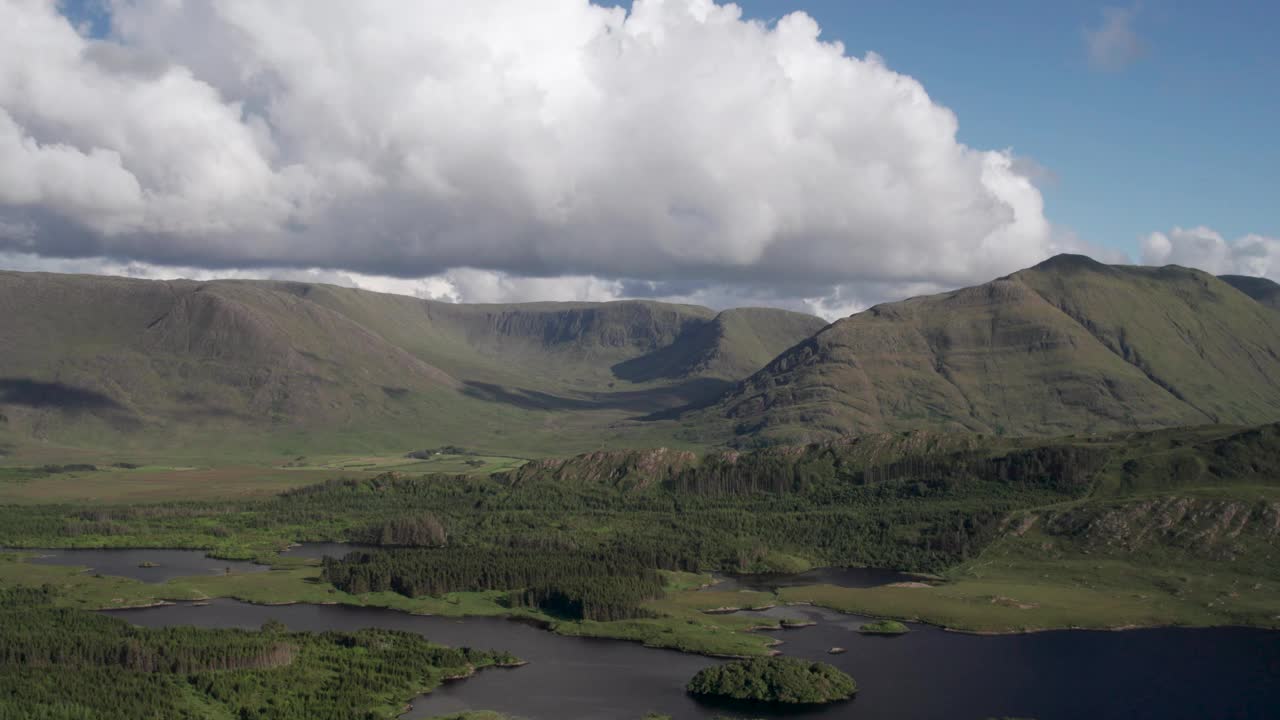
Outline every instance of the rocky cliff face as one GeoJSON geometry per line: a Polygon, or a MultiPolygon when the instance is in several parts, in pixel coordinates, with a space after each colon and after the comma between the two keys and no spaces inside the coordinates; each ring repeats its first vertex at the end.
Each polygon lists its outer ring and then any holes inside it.
{"type": "Polygon", "coordinates": [[[664,481],[675,472],[692,466],[698,462],[696,453],[663,448],[623,451],[597,451],[563,459],[558,458],[533,461],[498,477],[512,484],[525,484],[548,480],[621,487],[625,489],[642,489],[664,481]]]}
{"type": "Polygon", "coordinates": [[[1250,544],[1273,542],[1280,538],[1280,502],[1268,500],[1240,500],[1168,496],[1114,503],[1088,504],[1064,511],[1046,511],[1020,515],[1007,525],[1007,531],[1020,537],[1035,529],[1050,538],[1090,552],[1128,554],[1145,551],[1174,550],[1203,558],[1228,560],[1236,555],[1247,551],[1250,544]]]}

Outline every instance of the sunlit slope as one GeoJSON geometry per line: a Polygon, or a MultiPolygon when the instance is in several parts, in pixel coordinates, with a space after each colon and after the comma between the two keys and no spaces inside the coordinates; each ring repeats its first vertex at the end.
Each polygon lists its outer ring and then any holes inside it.
{"type": "Polygon", "coordinates": [[[708,427],[727,420],[737,434],[773,440],[930,427],[1008,434],[1054,434],[1211,423],[1256,423],[1280,418],[1280,317],[1213,275],[1187,269],[1110,267],[1079,256],[1059,256],[1034,268],[972,288],[882,305],[839,321],[779,357],[691,421],[708,427]]]}
{"type": "Polygon", "coordinates": [[[656,412],[711,398],[823,324],[818,318],[779,311],[714,311],[702,307],[645,302],[460,305],[323,285],[267,281],[166,282],[87,276],[0,272],[0,440],[84,444],[138,443],[149,447],[246,445],[352,451],[452,443],[489,449],[542,448],[549,452],[664,440],[662,428],[637,420],[656,412]],[[668,358],[662,373],[626,373],[627,363],[652,364],[652,357],[668,358]]]}
{"type": "Polygon", "coordinates": [[[189,432],[203,428],[213,431],[307,427],[339,427],[414,419],[430,398],[456,393],[457,380],[340,314],[303,299],[249,283],[158,282],[99,277],[4,273],[0,278],[0,403],[10,433],[47,441],[104,439],[116,434],[199,441],[189,432]]]}
{"type": "Polygon", "coordinates": [[[1116,356],[1144,373],[1150,380],[1204,417],[1199,422],[1232,423],[1261,422],[1280,418],[1280,317],[1222,280],[1204,272],[1175,266],[1160,267],[1106,266],[1079,258],[1060,258],[1016,275],[1088,331],[1116,356]]]}

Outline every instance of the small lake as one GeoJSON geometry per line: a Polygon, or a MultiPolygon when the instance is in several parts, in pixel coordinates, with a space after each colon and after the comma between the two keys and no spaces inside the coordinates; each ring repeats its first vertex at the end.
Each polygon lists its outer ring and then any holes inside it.
{"type": "MultiPolygon", "coordinates": [[[[181,577],[215,574],[264,572],[270,570],[270,566],[248,561],[224,560],[210,557],[202,550],[156,549],[27,549],[17,550],[0,548],[0,551],[17,551],[35,554],[30,561],[39,564],[87,567],[92,573],[130,578],[149,583],[158,583],[181,577]]],[[[283,557],[319,560],[326,556],[341,557],[352,551],[375,549],[375,546],[345,543],[302,543],[279,553],[283,557]]]]}
{"type": "Polygon", "coordinates": [[[387,610],[318,605],[258,606],[220,599],[205,606],[179,605],[107,613],[142,626],[256,627],[273,618],[294,629],[318,631],[381,627],[417,632],[442,644],[509,650],[531,663],[521,668],[485,671],[417,699],[407,718],[422,718],[469,709],[491,709],[535,720],[638,720],[648,711],[668,713],[678,720],[719,716],[769,718],[973,720],[1009,716],[1054,720],[1144,718],[1155,720],[1235,720],[1275,718],[1280,707],[1280,633],[1246,629],[1157,629],[1120,632],[1062,631],[1007,636],[975,636],[913,624],[911,634],[897,637],[862,636],[856,629],[866,619],[806,606],[778,608],[756,614],[814,621],[815,626],[776,632],[784,654],[830,662],[854,676],[862,690],[852,702],[801,713],[744,712],[703,705],[684,694],[683,685],[697,670],[722,660],[648,648],[622,641],[562,637],[523,623],[493,618],[456,619],[410,615],[387,610]],[[846,654],[829,655],[831,646],[845,647],[846,654]]]}
{"type": "Polygon", "coordinates": [[[787,574],[776,573],[745,575],[715,575],[715,583],[702,589],[716,591],[735,591],[746,590],[771,592],[779,588],[823,584],[849,588],[867,588],[903,582],[921,581],[921,576],[889,570],[870,568],[817,568],[803,573],[787,574]]]}
{"type": "Polygon", "coordinates": [[[327,556],[331,557],[340,558],[353,551],[381,549],[377,546],[352,543],[328,542],[312,542],[295,545],[279,553],[280,557],[288,557],[319,560],[327,556]]]}
{"type": "Polygon", "coordinates": [[[208,557],[204,551],[160,549],[40,549],[20,551],[37,554],[30,561],[38,564],[88,567],[90,572],[106,575],[126,577],[149,583],[158,583],[179,577],[215,574],[262,572],[269,570],[269,566],[249,562],[225,560],[208,557]]]}

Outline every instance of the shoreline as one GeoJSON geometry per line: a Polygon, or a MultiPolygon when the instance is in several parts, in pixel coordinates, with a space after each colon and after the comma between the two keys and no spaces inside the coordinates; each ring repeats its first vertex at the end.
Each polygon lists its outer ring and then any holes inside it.
{"type": "MultiPolygon", "coordinates": [[[[1280,623],[1267,624],[1158,622],[1149,624],[1126,623],[1110,625],[1072,625],[983,629],[944,623],[917,616],[882,614],[853,610],[802,600],[789,601],[777,596],[776,601],[760,605],[742,606],[725,605],[713,608],[694,608],[696,612],[708,615],[728,615],[747,612],[760,612],[779,607],[796,606],[818,607],[839,614],[877,620],[894,620],[928,626],[947,632],[983,636],[1001,636],[1053,632],[1120,632],[1136,630],[1233,628],[1280,632],[1280,623]]],[[[491,613],[462,612],[457,614],[410,610],[384,605],[336,600],[307,600],[303,599],[259,600],[244,599],[233,593],[194,598],[188,597],[164,597],[162,592],[150,599],[134,604],[96,605],[85,608],[95,611],[136,610],[183,603],[206,603],[214,599],[226,599],[262,606],[285,606],[298,604],[339,605],[385,610],[413,615],[466,618],[493,617],[511,621],[531,623],[562,636],[587,636],[641,644],[645,646],[710,657],[742,658],[756,656],[693,650],[674,646],[650,643],[647,639],[607,633],[584,635],[573,632],[560,632],[557,619],[537,617],[507,611],[491,613]]],[[[808,626],[804,623],[780,619],[776,624],[760,625],[729,631],[747,633],[774,632],[808,626]]],[[[26,553],[73,548],[16,548],[6,545],[0,552],[26,553]]],[[[136,550],[142,548],[77,548],[108,551],[117,550],[136,550]]],[[[301,569],[283,568],[267,563],[256,563],[271,569],[301,569]]],[[[203,579],[202,574],[171,579],[203,579]]],[[[680,590],[672,594],[684,592],[696,593],[700,590],[680,590]]],[[[153,548],[148,549],[189,550],[185,548],[153,548]]]]}
{"type": "MultiPolygon", "coordinates": [[[[1043,627],[1001,630],[978,630],[952,626],[915,617],[896,616],[850,611],[806,601],[789,601],[776,604],[768,607],[813,607],[844,615],[875,620],[893,620],[927,626],[941,631],[959,634],[993,637],[1036,634],[1050,632],[1122,632],[1167,629],[1232,629],[1266,631],[1280,633],[1280,626],[1229,624],[1186,624],[1164,623],[1146,625],[1134,624],[1098,627],[1082,626],[1043,627]]],[[[744,632],[776,631],[790,629],[803,629],[820,623],[811,623],[798,625],[760,626],[748,628],[744,632]]],[[[721,611],[716,614],[730,614],[756,611],[756,608],[740,608],[735,610],[721,611]]]]}
{"type": "MultiPolygon", "coordinates": [[[[459,619],[499,619],[505,622],[519,622],[534,626],[541,630],[565,637],[591,638],[638,644],[649,648],[722,659],[747,659],[760,656],[685,650],[678,648],[652,644],[643,640],[609,635],[580,635],[557,632],[556,621],[509,614],[484,615],[480,614],[442,615],[414,612],[378,605],[360,605],[338,602],[310,602],[303,600],[279,602],[259,602],[226,596],[195,600],[163,600],[137,605],[88,608],[93,612],[130,611],[186,604],[191,607],[206,607],[211,600],[224,600],[265,607],[281,607],[295,605],[338,606],[347,605],[413,616],[434,617],[447,617],[459,619]]],[[[806,606],[819,608],[842,615],[879,620],[890,619],[927,626],[945,632],[968,635],[996,637],[1054,632],[1120,632],[1167,629],[1238,629],[1280,633],[1280,628],[1274,627],[1243,625],[1179,625],[1175,624],[1133,625],[1106,627],[1083,627],[1079,626],[1034,628],[1004,631],[986,630],[973,630],[951,627],[918,619],[906,619],[851,612],[807,602],[791,602],[772,607],[806,606]]],[[[776,632],[822,626],[818,621],[797,626],[771,625],[752,626],[739,632],[749,633],[776,632]]],[[[764,656],[775,656],[783,653],[773,648],[785,644],[784,640],[772,637],[765,647],[771,648],[764,656]]],[[[527,660],[514,664],[493,666],[513,668],[525,665],[527,660]]]]}

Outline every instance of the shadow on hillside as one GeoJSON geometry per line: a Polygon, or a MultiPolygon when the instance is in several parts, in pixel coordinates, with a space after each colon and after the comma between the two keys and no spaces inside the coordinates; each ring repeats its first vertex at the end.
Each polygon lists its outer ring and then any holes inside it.
{"type": "Polygon", "coordinates": [[[631,382],[645,382],[663,379],[673,379],[692,373],[699,358],[712,349],[716,337],[705,327],[699,326],[692,328],[686,328],[674,342],[644,355],[626,360],[613,365],[611,371],[615,377],[631,382]]]}
{"type": "Polygon", "coordinates": [[[180,408],[166,414],[175,419],[215,420],[228,419],[245,422],[251,422],[256,418],[252,415],[219,405],[202,394],[185,390],[178,393],[174,398],[181,404],[180,408]]]}
{"type": "Polygon", "coordinates": [[[638,390],[590,393],[571,396],[563,396],[522,388],[505,387],[497,384],[469,381],[465,383],[464,393],[470,397],[511,405],[522,409],[547,411],[622,410],[647,416],[708,401],[721,395],[732,383],[720,379],[698,378],[668,386],[638,390]]]}
{"type": "Polygon", "coordinates": [[[651,353],[615,364],[611,368],[612,374],[619,379],[631,382],[645,382],[662,379],[674,378],[689,372],[692,355],[686,347],[674,345],[669,345],[651,353]]]}
{"type": "Polygon", "coordinates": [[[123,410],[122,406],[110,397],[98,392],[56,382],[43,382],[22,378],[0,378],[0,403],[5,403],[36,408],[53,408],[70,411],[123,410]]]}

